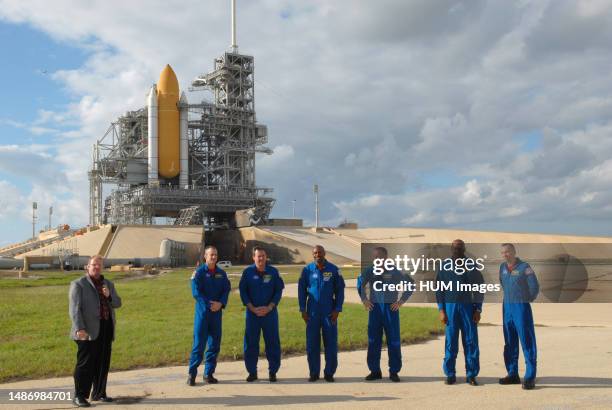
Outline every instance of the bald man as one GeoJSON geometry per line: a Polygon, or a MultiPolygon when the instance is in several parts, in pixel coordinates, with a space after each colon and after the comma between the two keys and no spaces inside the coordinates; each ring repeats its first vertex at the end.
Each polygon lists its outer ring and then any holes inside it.
{"type": "Polygon", "coordinates": [[[307,357],[310,375],[309,381],[314,382],[319,379],[321,362],[320,355],[321,336],[323,337],[325,357],[324,379],[328,382],[333,382],[335,372],[337,368],[338,338],[337,320],[343,306],[345,282],[338,267],[326,260],[324,246],[318,245],[313,248],[313,262],[304,267],[298,283],[299,308],[306,326],[307,357]]]}
{"type": "Polygon", "coordinates": [[[517,257],[514,245],[510,243],[504,243],[501,248],[501,254],[505,261],[500,265],[499,278],[504,292],[503,309],[504,359],[508,374],[498,381],[503,385],[522,384],[518,374],[519,340],[522,347],[526,365],[526,369],[522,386],[526,390],[531,390],[535,388],[535,383],[537,364],[537,348],[534,321],[530,303],[536,299],[539,292],[539,284],[534,271],[528,263],[517,257]]]}
{"type": "Polygon", "coordinates": [[[460,259],[466,260],[466,249],[465,244],[462,240],[458,239],[452,242],[451,249],[452,269],[446,269],[446,262],[438,272],[436,282],[451,283],[454,289],[449,290],[437,290],[436,295],[441,321],[445,326],[445,355],[443,363],[443,369],[446,375],[445,383],[451,385],[456,383],[456,360],[458,353],[458,340],[460,332],[464,350],[466,369],[467,383],[473,386],[477,386],[476,376],[479,372],[479,350],[477,326],[480,320],[482,308],[482,295],[476,292],[460,291],[456,288],[458,283],[465,284],[478,284],[485,283],[482,274],[476,269],[463,271],[457,268],[460,264],[460,259]]]}

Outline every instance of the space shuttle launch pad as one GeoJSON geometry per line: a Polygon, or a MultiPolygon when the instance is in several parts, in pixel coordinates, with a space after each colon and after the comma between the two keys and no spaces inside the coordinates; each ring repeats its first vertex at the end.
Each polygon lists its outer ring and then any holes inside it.
{"type": "Polygon", "coordinates": [[[209,90],[213,97],[212,101],[189,102],[186,93],[179,90],[179,83],[170,65],[163,68],[158,81],[149,91],[145,107],[125,114],[113,122],[103,137],[94,144],[91,169],[88,173],[90,185],[90,224],[154,224],[158,217],[173,218],[176,225],[232,225],[237,211],[242,211],[252,225],[266,221],[274,203],[272,189],[257,187],[255,175],[255,153],[272,153],[267,146],[267,127],[256,122],[254,88],[254,60],[252,56],[239,54],[235,41],[235,9],[232,14],[232,44],[230,50],[214,60],[214,67],[211,72],[197,76],[192,82],[190,90],[209,90]],[[116,186],[105,199],[103,193],[103,183],[116,186]]]}

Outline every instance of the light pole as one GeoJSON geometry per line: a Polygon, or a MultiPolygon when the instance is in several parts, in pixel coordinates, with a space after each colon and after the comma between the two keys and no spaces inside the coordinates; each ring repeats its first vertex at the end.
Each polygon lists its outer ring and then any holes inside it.
{"type": "Polygon", "coordinates": [[[37,216],[36,215],[37,206],[37,202],[33,202],[32,205],[32,239],[35,239],[35,229],[37,216]]]}
{"type": "Polygon", "coordinates": [[[315,229],[319,229],[319,190],[318,183],[314,185],[315,205],[315,229]]]}
{"type": "Polygon", "coordinates": [[[292,200],[292,218],[295,218],[295,210],[296,200],[294,200],[296,199],[292,200]]]}
{"type": "Polygon", "coordinates": [[[53,229],[52,228],[52,220],[53,208],[51,205],[49,208],[49,230],[53,229]]]}

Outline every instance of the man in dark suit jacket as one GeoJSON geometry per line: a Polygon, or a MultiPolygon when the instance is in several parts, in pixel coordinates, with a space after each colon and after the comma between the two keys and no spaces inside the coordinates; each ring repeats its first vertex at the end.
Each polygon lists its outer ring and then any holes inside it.
{"type": "Polygon", "coordinates": [[[74,372],[75,391],[74,404],[80,407],[90,407],[89,402],[85,399],[91,395],[91,399],[95,401],[111,402],[112,398],[106,396],[106,389],[107,377],[110,365],[112,340],[114,340],[115,318],[114,309],[121,307],[121,299],[115,290],[113,283],[102,276],[103,260],[102,256],[96,255],[89,259],[86,275],[71,282],[69,294],[69,314],[72,322],[71,337],[77,343],[77,361],[74,372]]]}

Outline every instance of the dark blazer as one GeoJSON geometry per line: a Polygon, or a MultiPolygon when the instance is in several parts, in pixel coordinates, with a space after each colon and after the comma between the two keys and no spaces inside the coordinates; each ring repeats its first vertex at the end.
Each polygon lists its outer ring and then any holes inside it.
{"type": "MultiPolygon", "coordinates": [[[[71,282],[69,293],[69,314],[72,322],[70,338],[77,341],[76,332],[81,329],[85,329],[89,336],[89,340],[96,340],[99,334],[100,316],[99,296],[94,284],[87,274],[84,276],[71,282]]],[[[109,304],[114,329],[116,321],[114,309],[121,307],[122,303],[120,298],[115,289],[114,284],[110,281],[104,278],[104,282],[110,291],[111,300],[109,304]]],[[[115,335],[113,331],[113,341],[115,335]]]]}

